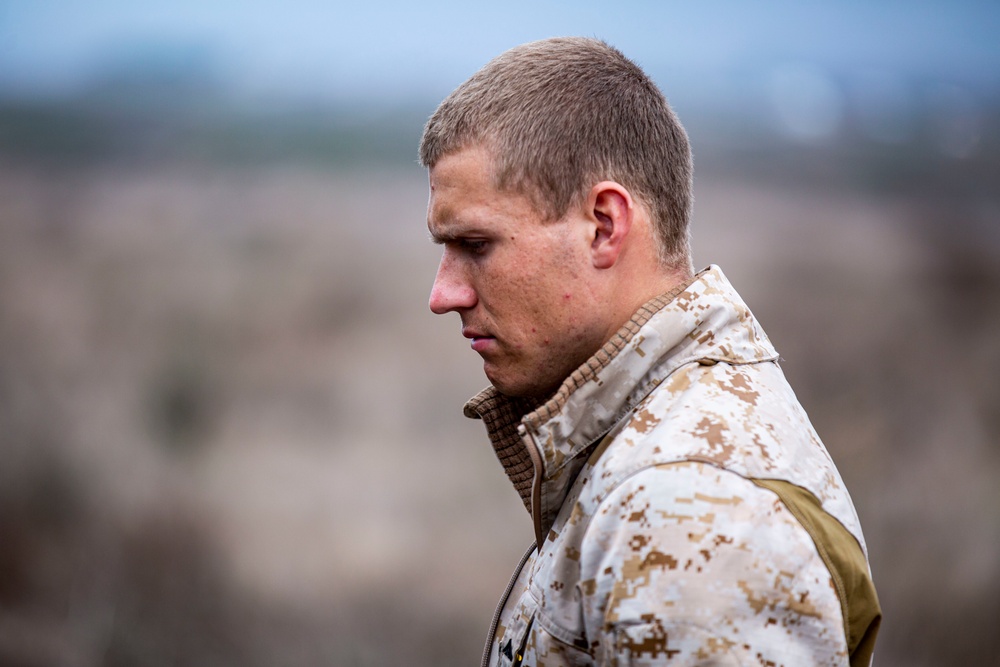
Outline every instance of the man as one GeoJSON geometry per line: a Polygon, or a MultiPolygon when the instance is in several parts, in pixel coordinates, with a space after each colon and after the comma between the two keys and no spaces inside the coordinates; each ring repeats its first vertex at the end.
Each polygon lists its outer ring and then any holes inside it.
{"type": "Polygon", "coordinates": [[[686,134],[660,92],[639,67],[599,40],[569,38],[529,43],[500,55],[452,93],[427,122],[419,153],[430,174],[429,231],[444,250],[429,302],[438,315],[456,311],[492,385],[465,405],[465,415],[483,420],[498,457],[534,521],[536,543],[516,571],[489,633],[483,665],[869,665],[880,616],[859,521],[842,480],[781,373],[774,348],[717,266],[694,275],[687,236],[691,199],[691,161],[686,134]]]}

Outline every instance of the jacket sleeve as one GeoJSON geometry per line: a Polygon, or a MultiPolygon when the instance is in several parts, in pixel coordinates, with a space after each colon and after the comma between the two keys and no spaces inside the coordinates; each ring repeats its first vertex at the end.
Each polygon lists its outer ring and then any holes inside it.
{"type": "Polygon", "coordinates": [[[645,469],[627,478],[601,503],[588,526],[581,551],[581,604],[591,648],[598,665],[634,666],[755,665],[848,665],[847,646],[841,607],[828,570],[808,533],[773,493],[736,474],[708,464],[685,462],[645,469]]]}

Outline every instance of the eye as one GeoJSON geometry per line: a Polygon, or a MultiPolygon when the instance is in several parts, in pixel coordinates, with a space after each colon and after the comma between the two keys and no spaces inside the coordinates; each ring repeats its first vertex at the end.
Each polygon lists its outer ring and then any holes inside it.
{"type": "Polygon", "coordinates": [[[482,255],[488,250],[488,241],[481,239],[461,239],[456,243],[461,249],[475,255],[482,255]]]}

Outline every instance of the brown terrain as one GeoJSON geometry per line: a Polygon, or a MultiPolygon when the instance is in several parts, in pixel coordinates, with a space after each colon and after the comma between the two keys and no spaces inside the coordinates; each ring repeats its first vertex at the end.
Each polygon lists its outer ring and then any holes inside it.
{"type": "MultiPolygon", "coordinates": [[[[525,511],[499,469],[479,424],[462,418],[461,403],[484,385],[477,357],[460,336],[457,317],[434,317],[425,306],[439,251],[426,239],[424,175],[416,166],[360,169],[190,164],[57,166],[6,161],[0,171],[0,664],[17,666],[218,665],[476,665],[494,603],[532,532],[525,511]]],[[[886,617],[876,665],[1000,664],[1000,344],[1000,207],[994,193],[945,200],[914,189],[890,192],[750,179],[711,169],[699,173],[694,234],[696,264],[721,264],[781,351],[785,371],[842,471],[861,516],[886,617]]]]}

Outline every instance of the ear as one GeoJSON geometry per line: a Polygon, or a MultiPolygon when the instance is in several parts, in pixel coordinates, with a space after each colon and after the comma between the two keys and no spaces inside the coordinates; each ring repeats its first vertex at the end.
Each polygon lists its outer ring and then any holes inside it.
{"type": "Polygon", "coordinates": [[[604,269],[611,268],[619,259],[632,226],[634,211],[633,201],[628,191],[618,183],[611,181],[602,181],[591,188],[587,202],[587,207],[595,227],[591,247],[591,256],[595,268],[604,269]]]}

